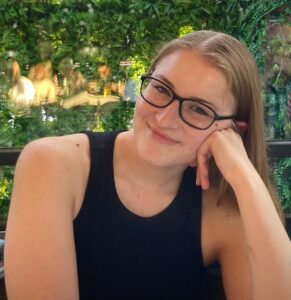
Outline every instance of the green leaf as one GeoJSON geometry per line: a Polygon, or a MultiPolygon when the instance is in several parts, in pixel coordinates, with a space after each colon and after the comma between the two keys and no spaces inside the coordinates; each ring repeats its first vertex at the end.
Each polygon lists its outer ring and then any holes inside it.
{"type": "Polygon", "coordinates": [[[153,8],[157,16],[160,17],[160,13],[158,8],[156,4],[153,4],[153,8]]]}
{"type": "Polygon", "coordinates": [[[209,11],[210,10],[204,7],[200,7],[200,10],[204,11],[206,14],[211,15],[211,12],[209,11]]]}
{"type": "Polygon", "coordinates": [[[122,21],[123,17],[124,16],[120,14],[118,17],[118,18],[117,22],[120,23],[122,21]]]}

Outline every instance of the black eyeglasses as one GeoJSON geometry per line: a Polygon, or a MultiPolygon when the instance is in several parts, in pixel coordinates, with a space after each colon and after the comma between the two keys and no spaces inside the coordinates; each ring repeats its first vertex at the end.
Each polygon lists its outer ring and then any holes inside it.
{"type": "Polygon", "coordinates": [[[164,108],[171,104],[175,100],[179,101],[179,115],[182,120],[187,124],[192,127],[197,129],[204,130],[208,129],[215,121],[222,120],[230,119],[234,120],[236,116],[221,116],[216,113],[211,107],[206,104],[201,102],[201,100],[189,99],[183,98],[179,96],[166,84],[160,80],[150,76],[142,76],[141,78],[142,82],[141,86],[140,93],[142,97],[146,102],[155,107],[164,108]]]}

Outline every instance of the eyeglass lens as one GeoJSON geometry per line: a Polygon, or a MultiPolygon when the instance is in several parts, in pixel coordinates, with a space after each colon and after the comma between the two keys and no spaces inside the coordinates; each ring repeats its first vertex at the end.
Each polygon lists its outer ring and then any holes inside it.
{"type": "MultiPolygon", "coordinates": [[[[215,114],[213,110],[204,104],[194,100],[183,99],[183,101],[180,101],[180,115],[183,121],[192,126],[196,128],[205,129],[209,127],[213,122],[215,118],[215,114]]],[[[158,80],[151,78],[144,78],[141,89],[141,95],[148,103],[161,108],[165,107],[173,101],[174,95],[171,89],[166,85],[158,80]]]]}

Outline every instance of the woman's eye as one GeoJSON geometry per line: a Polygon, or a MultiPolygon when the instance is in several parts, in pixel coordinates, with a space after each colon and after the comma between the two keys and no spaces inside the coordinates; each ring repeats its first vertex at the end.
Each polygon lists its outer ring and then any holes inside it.
{"type": "Polygon", "coordinates": [[[208,115],[207,111],[200,107],[196,107],[196,112],[200,114],[208,116],[206,115],[208,115]]]}
{"type": "Polygon", "coordinates": [[[168,89],[163,86],[159,85],[156,85],[155,88],[159,93],[163,94],[170,95],[170,93],[168,89]]]}
{"type": "Polygon", "coordinates": [[[207,111],[198,105],[191,105],[193,106],[189,107],[189,110],[196,113],[203,115],[208,116],[208,115],[207,111]]]}

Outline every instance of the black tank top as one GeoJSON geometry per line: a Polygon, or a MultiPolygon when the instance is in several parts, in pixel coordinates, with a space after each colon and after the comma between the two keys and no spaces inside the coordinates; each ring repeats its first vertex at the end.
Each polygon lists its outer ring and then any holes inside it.
{"type": "Polygon", "coordinates": [[[114,181],[113,166],[113,154],[115,138],[118,132],[96,133],[86,132],[90,140],[91,162],[88,182],[83,204],[78,215],[74,221],[74,231],[80,296],[80,300],[91,299],[159,300],[168,299],[184,300],[191,299],[200,299],[200,295],[204,268],[202,260],[201,241],[201,189],[195,185],[195,174],[192,167],[185,170],[178,193],[169,206],[163,212],[151,217],[141,217],[131,212],[123,206],[117,194],[114,181]]]}

